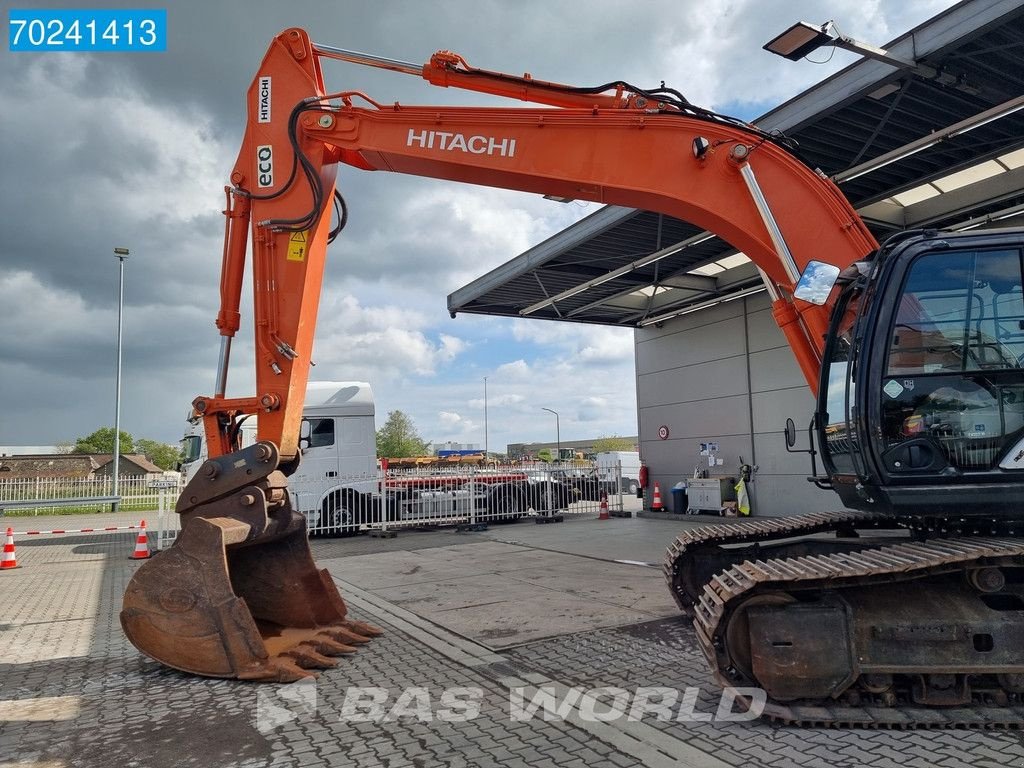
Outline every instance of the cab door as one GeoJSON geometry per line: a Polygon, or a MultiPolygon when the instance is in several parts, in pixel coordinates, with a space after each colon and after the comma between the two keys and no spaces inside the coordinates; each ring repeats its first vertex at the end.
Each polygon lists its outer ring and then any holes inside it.
{"type": "Polygon", "coordinates": [[[1024,447],[1024,271],[1020,231],[1007,230],[961,234],[917,233],[888,253],[878,267],[857,323],[845,398],[849,408],[844,427],[861,507],[921,518],[1016,517],[1024,497],[1024,447]]]}
{"type": "Polygon", "coordinates": [[[302,455],[299,465],[289,484],[296,508],[313,515],[318,509],[318,504],[328,489],[337,484],[339,473],[339,461],[336,434],[335,417],[307,417],[303,419],[301,447],[302,455]]]}

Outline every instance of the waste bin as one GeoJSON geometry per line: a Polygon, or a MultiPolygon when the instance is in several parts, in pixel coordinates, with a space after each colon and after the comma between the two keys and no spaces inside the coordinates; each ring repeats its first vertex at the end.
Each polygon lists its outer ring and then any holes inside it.
{"type": "Polygon", "coordinates": [[[686,513],[688,504],[686,492],[686,483],[681,481],[676,484],[671,490],[672,496],[672,512],[676,514],[682,514],[686,513]]]}

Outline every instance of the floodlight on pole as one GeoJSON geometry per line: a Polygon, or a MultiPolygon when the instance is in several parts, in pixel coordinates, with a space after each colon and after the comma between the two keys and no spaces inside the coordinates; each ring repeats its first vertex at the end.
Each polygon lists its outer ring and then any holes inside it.
{"type": "Polygon", "coordinates": [[[917,69],[918,63],[889,54],[886,50],[873,45],[856,40],[838,32],[832,20],[820,25],[815,25],[802,21],[796,23],[764,45],[763,49],[793,61],[798,61],[819,48],[826,46],[836,47],[851,51],[870,58],[881,61],[901,69],[917,69]]]}
{"type": "MultiPolygon", "coordinates": [[[[117,247],[112,250],[119,261],[119,288],[116,365],[115,386],[115,409],[112,475],[112,496],[119,497],[119,467],[120,445],[120,403],[121,375],[123,314],[124,274],[124,263],[130,253],[128,248],[117,247]]],[[[119,509],[119,499],[113,502],[112,511],[116,513],[119,509]]]]}
{"type": "Polygon", "coordinates": [[[831,23],[818,27],[802,21],[796,23],[764,45],[763,49],[793,61],[798,61],[824,45],[831,45],[835,39],[825,30],[831,23]]]}

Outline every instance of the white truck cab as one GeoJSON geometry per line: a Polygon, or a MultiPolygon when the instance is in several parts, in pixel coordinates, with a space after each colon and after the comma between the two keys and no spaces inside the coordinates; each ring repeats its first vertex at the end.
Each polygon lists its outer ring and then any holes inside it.
{"type": "MultiPolygon", "coordinates": [[[[308,382],[303,414],[300,445],[302,456],[297,470],[288,481],[294,509],[306,515],[310,529],[338,531],[357,530],[361,523],[371,521],[379,503],[376,450],[375,409],[372,388],[367,382],[308,382]]],[[[183,458],[181,469],[187,483],[207,458],[206,441],[201,420],[191,421],[182,440],[183,458]]],[[[256,443],[256,417],[247,420],[241,427],[242,448],[256,443]]]]}

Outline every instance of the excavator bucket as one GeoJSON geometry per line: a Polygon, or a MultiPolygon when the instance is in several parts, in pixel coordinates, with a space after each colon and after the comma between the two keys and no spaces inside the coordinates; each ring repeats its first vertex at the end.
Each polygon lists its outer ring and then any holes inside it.
{"type": "Polygon", "coordinates": [[[125,593],[120,618],[125,633],[135,647],[157,661],[183,671],[206,676],[286,682],[313,675],[309,670],[334,667],[332,656],[350,653],[382,631],[367,623],[347,619],[347,608],[328,571],[316,569],[307,539],[305,518],[291,508],[284,474],[278,470],[278,453],[274,444],[265,442],[206,462],[185,489],[175,509],[182,517],[181,531],[174,545],[145,562],[132,578],[125,593]]]}

